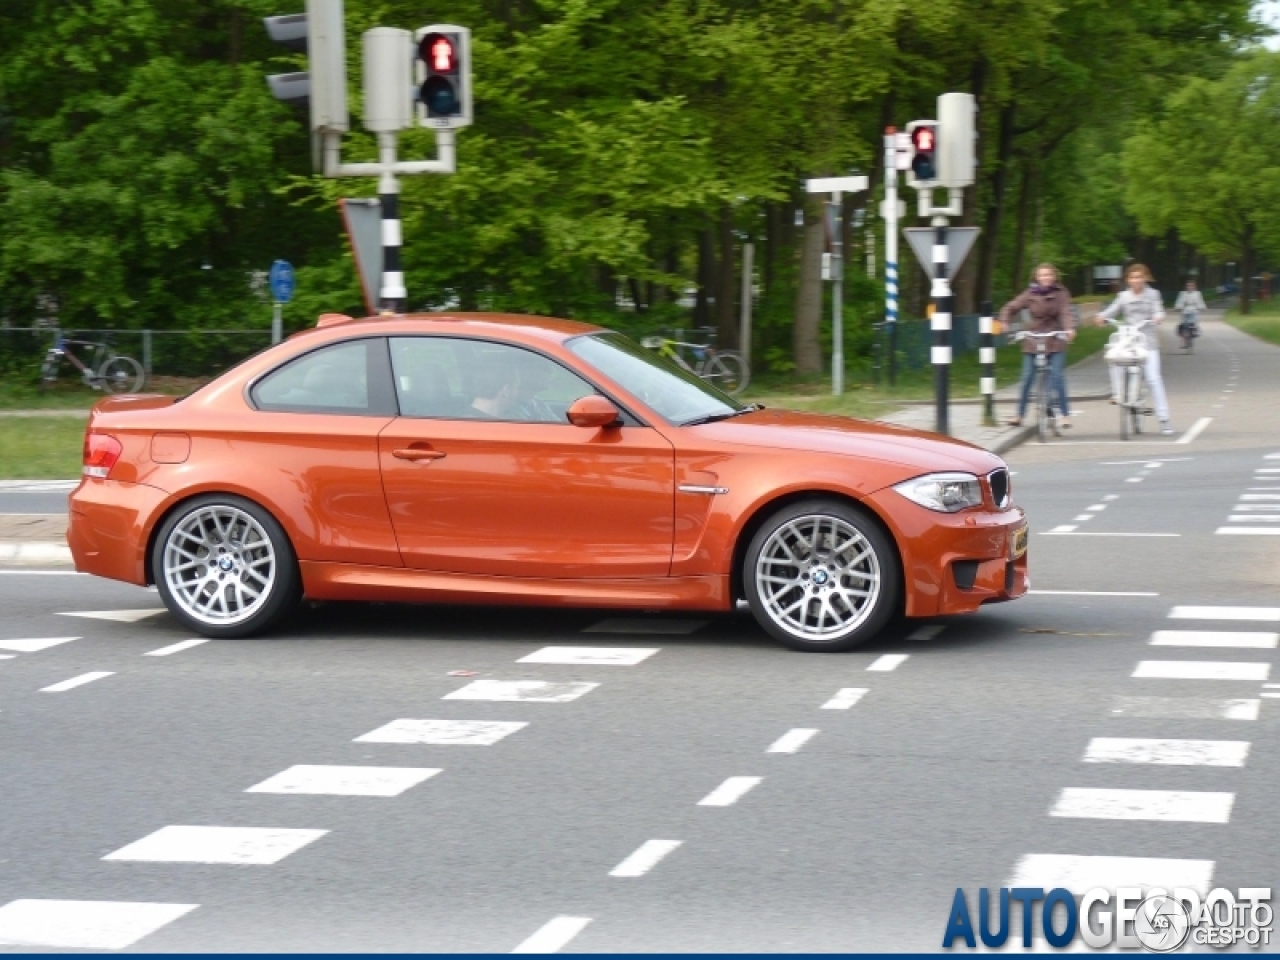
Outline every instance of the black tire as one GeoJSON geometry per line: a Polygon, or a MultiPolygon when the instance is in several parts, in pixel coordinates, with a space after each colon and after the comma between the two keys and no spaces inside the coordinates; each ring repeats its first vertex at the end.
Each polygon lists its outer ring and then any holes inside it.
{"type": "Polygon", "coordinates": [[[747,599],[755,619],[773,638],[792,649],[804,652],[843,652],[858,646],[877,636],[901,606],[902,581],[898,552],[890,536],[862,510],[846,502],[816,497],[781,508],[766,520],[751,540],[744,557],[742,575],[747,599]],[[789,533],[815,521],[819,532],[825,524],[830,533],[819,533],[807,542],[820,541],[819,548],[795,563],[761,558],[789,533]],[[774,613],[779,604],[803,604],[802,618],[809,620],[814,603],[838,616],[837,601],[848,613],[846,625],[835,623],[824,633],[825,612],[815,628],[806,629],[803,623],[790,626],[774,613]],[[860,565],[841,566],[829,551],[837,537],[846,538],[836,554],[844,553],[852,544],[869,551],[865,560],[859,553],[860,565]],[[794,565],[794,586],[767,586],[770,596],[762,594],[762,582],[785,579],[757,573],[763,569],[773,570],[794,565]],[[854,611],[844,591],[853,589],[854,582],[875,583],[876,589],[868,588],[864,605],[854,611]],[[823,579],[818,581],[818,570],[822,570],[823,579]]]}
{"type": "MultiPolygon", "coordinates": [[[[186,627],[206,637],[217,638],[245,637],[263,633],[276,625],[296,609],[302,596],[300,575],[295,552],[284,530],[271,514],[256,503],[232,494],[210,494],[196,497],[181,504],[163,522],[152,546],[151,569],[159,594],[169,611],[186,627]],[[269,551],[273,564],[271,578],[242,616],[223,619],[199,617],[190,608],[194,606],[189,591],[201,574],[201,570],[171,572],[165,562],[171,556],[170,547],[179,554],[191,551],[194,562],[206,572],[203,580],[212,588],[212,592],[197,591],[199,595],[207,597],[236,588],[236,581],[246,584],[252,562],[244,562],[242,553],[236,553],[229,579],[224,580],[224,572],[215,570],[214,552],[191,547],[193,541],[188,534],[174,534],[181,528],[195,524],[211,510],[224,510],[229,514],[247,515],[258,526],[245,522],[243,529],[249,535],[240,537],[247,550],[269,551]],[[180,589],[186,587],[179,596],[171,582],[171,574],[180,589]],[[219,574],[216,583],[211,579],[215,571],[219,574]]],[[[236,526],[231,525],[223,543],[235,544],[236,526]]]]}
{"type": "Polygon", "coordinates": [[[112,357],[97,370],[96,379],[105,392],[115,394],[140,392],[145,382],[145,371],[138,362],[127,356],[117,355],[112,357]]]}

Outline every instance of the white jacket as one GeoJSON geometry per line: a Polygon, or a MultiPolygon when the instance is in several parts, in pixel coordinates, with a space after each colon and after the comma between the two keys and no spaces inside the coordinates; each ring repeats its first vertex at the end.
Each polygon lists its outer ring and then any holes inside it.
{"type": "Polygon", "coordinates": [[[1175,303],[1175,310],[1179,310],[1185,313],[1196,313],[1207,309],[1202,293],[1198,290],[1190,291],[1185,290],[1180,292],[1175,303]]]}

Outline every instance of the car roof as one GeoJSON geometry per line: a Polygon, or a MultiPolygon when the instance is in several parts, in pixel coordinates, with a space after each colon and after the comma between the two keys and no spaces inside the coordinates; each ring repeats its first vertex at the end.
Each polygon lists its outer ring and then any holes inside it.
{"type": "Polygon", "coordinates": [[[329,316],[324,326],[301,332],[303,334],[322,331],[333,333],[393,333],[397,332],[440,333],[451,330],[477,335],[488,333],[501,335],[520,334],[559,343],[577,335],[602,331],[603,327],[577,321],[523,314],[443,311],[445,312],[382,315],[336,321],[329,316]]]}

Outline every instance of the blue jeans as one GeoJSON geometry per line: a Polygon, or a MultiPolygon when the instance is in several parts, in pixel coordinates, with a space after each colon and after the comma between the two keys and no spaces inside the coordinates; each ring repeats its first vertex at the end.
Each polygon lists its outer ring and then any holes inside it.
{"type": "MultiPolygon", "coordinates": [[[[1057,408],[1061,416],[1068,416],[1070,411],[1064,374],[1066,355],[1065,351],[1047,354],[1050,385],[1050,398],[1056,396],[1058,400],[1057,408]]],[[[1018,410],[1018,418],[1022,419],[1029,403],[1030,396],[1037,369],[1035,363],[1036,355],[1031,353],[1023,353],[1021,392],[1018,410]]]]}

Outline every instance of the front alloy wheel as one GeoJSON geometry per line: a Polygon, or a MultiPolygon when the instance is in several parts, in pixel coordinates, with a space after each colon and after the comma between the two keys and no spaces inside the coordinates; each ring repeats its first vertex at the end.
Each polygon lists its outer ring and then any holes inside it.
{"type": "Polygon", "coordinates": [[[296,558],[287,537],[273,517],[259,506],[230,494],[200,497],[182,506],[166,520],[155,542],[152,559],[157,588],[169,610],[190,628],[209,637],[247,636],[267,629],[292,609],[300,595],[296,558]]]}
{"type": "Polygon", "coordinates": [[[802,651],[844,651],[875,637],[891,616],[898,601],[901,580],[896,553],[890,538],[860,510],[839,501],[808,501],[782,509],[762,526],[747,549],[743,581],[752,613],[764,629],[787,646],[802,651]]]}

